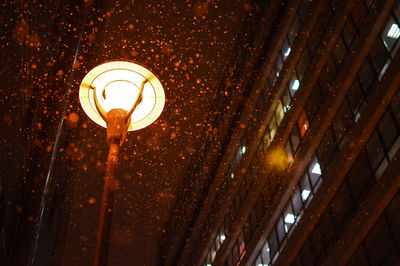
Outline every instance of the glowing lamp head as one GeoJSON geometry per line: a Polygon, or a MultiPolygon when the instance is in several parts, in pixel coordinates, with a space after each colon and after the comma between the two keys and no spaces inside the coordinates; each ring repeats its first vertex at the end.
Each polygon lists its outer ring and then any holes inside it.
{"type": "Polygon", "coordinates": [[[139,88],[138,88],[133,84],[129,82],[125,81],[115,81],[106,85],[104,92],[104,97],[107,109],[123,109],[129,112],[133,106],[134,101],[137,97],[139,92],[139,88]]]}
{"type": "Polygon", "coordinates": [[[98,66],[86,74],[80,86],[79,98],[83,108],[89,117],[101,126],[106,127],[105,117],[108,112],[113,109],[124,109],[129,113],[137,100],[137,104],[131,115],[131,121],[128,128],[128,131],[141,129],[149,125],[155,121],[161,113],[163,109],[165,101],[165,97],[162,85],[155,75],[145,68],[131,62],[119,61],[113,61],[98,66]]]}

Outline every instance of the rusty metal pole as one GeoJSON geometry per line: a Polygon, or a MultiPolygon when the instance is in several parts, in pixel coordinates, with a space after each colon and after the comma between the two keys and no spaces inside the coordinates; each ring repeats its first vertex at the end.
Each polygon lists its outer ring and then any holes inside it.
{"type": "Polygon", "coordinates": [[[119,147],[122,143],[125,137],[130,120],[126,121],[127,114],[128,112],[122,109],[113,109],[107,113],[107,140],[109,144],[109,150],[106,173],[103,192],[101,209],[97,234],[97,239],[94,262],[94,266],[106,266],[108,257],[111,231],[112,217],[114,198],[114,193],[116,189],[116,180],[115,176],[118,163],[118,155],[119,147]]]}
{"type": "Polygon", "coordinates": [[[103,266],[107,265],[107,260],[109,247],[112,215],[113,208],[115,187],[116,183],[115,178],[115,173],[117,168],[118,162],[118,156],[119,144],[114,143],[110,143],[110,147],[108,157],[106,174],[104,182],[104,186],[102,199],[102,203],[98,228],[97,237],[97,242],[95,254],[94,266],[103,266]]]}

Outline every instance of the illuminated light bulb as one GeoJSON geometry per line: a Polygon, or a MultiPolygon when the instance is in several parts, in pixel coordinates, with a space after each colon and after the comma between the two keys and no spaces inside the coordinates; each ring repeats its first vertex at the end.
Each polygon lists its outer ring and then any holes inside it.
{"type": "Polygon", "coordinates": [[[137,96],[139,92],[139,88],[138,88],[132,83],[125,81],[115,81],[108,84],[105,88],[105,102],[109,110],[114,109],[123,109],[129,111],[133,106],[137,96]]]}
{"type": "Polygon", "coordinates": [[[226,236],[224,235],[220,235],[221,242],[222,240],[223,242],[226,238],[226,236]]]}

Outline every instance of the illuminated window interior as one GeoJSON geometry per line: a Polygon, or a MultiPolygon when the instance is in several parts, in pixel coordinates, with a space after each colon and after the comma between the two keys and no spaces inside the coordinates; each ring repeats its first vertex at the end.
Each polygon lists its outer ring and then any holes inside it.
{"type": "Polygon", "coordinates": [[[296,79],[293,83],[291,88],[292,90],[297,91],[299,87],[300,83],[298,79],[296,79]]]}
{"type": "Polygon", "coordinates": [[[284,219],[285,223],[292,224],[295,222],[295,217],[292,213],[288,213],[285,217],[284,219]]]}
{"type": "Polygon", "coordinates": [[[400,29],[398,25],[394,23],[393,23],[387,34],[387,36],[391,38],[398,39],[400,35],[400,29]]]}
{"type": "Polygon", "coordinates": [[[288,57],[290,54],[291,50],[290,46],[286,51],[284,55],[286,57],[288,57]]]}
{"type": "Polygon", "coordinates": [[[301,196],[304,202],[305,201],[306,201],[309,196],[311,192],[310,190],[305,189],[301,192],[301,196]]]}
{"type": "Polygon", "coordinates": [[[316,162],[312,169],[312,173],[314,174],[321,175],[322,173],[320,166],[320,165],[317,161],[317,164],[316,162]]]}
{"type": "Polygon", "coordinates": [[[222,242],[226,239],[226,236],[222,234],[221,236],[220,234],[220,238],[222,242]]]}

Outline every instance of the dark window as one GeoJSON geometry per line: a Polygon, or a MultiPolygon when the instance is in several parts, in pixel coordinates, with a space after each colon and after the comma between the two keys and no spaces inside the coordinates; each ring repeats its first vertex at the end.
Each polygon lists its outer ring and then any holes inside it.
{"type": "Polygon", "coordinates": [[[356,31],[353,23],[351,19],[347,19],[347,21],[344,27],[343,32],[343,37],[345,42],[348,48],[351,44],[354,38],[355,35],[356,37],[356,31]]]}
{"type": "Polygon", "coordinates": [[[364,95],[363,91],[360,86],[360,83],[358,79],[355,79],[350,88],[347,95],[353,114],[355,114],[359,109],[361,105],[364,101],[364,95]]]}
{"type": "Polygon", "coordinates": [[[311,243],[313,251],[314,259],[315,264],[320,265],[322,264],[324,258],[324,254],[325,252],[323,246],[322,237],[322,233],[319,225],[316,225],[310,236],[311,243]]]}
{"type": "Polygon", "coordinates": [[[306,18],[308,9],[310,4],[309,1],[302,1],[302,3],[299,8],[297,12],[298,15],[300,20],[304,22],[305,18],[306,18]]]}
{"type": "Polygon", "coordinates": [[[273,257],[277,251],[278,249],[278,243],[277,241],[275,229],[273,229],[269,235],[268,239],[268,243],[269,243],[271,257],[273,257]]]}
{"type": "Polygon", "coordinates": [[[301,24],[299,20],[298,16],[295,16],[292,26],[288,34],[288,38],[290,45],[292,45],[301,27],[301,24]]]}
{"type": "Polygon", "coordinates": [[[345,98],[338,110],[333,121],[332,120],[332,124],[337,141],[340,143],[346,132],[349,128],[351,126],[354,124],[353,116],[349,105],[346,99],[345,98]]]}
{"type": "Polygon", "coordinates": [[[369,159],[370,164],[374,171],[378,166],[382,160],[384,156],[384,151],[380,141],[377,133],[374,131],[367,143],[366,147],[366,151],[369,159]]]}
{"type": "Polygon", "coordinates": [[[324,232],[322,236],[322,237],[325,247],[329,247],[331,242],[336,239],[333,222],[331,218],[330,210],[328,207],[324,213],[321,218],[319,222],[320,224],[321,231],[324,232]]]}
{"type": "Polygon", "coordinates": [[[352,208],[353,204],[351,198],[350,192],[345,183],[344,182],[336,193],[332,201],[331,202],[330,207],[334,223],[335,223],[336,231],[342,232],[344,228],[343,228],[342,224],[348,213],[352,208]]]}
{"type": "Polygon", "coordinates": [[[300,137],[298,129],[296,126],[294,126],[290,135],[290,137],[293,153],[295,153],[296,152],[298,147],[300,143],[300,137]]]}
{"type": "Polygon", "coordinates": [[[394,245],[387,222],[386,223],[385,215],[382,215],[380,218],[368,234],[365,240],[367,251],[368,249],[369,258],[372,265],[378,265],[382,260],[382,258],[386,256],[390,251],[394,245]]]}
{"type": "Polygon", "coordinates": [[[350,265],[355,266],[365,265],[369,265],[365,250],[363,246],[360,246],[354,254],[350,260],[348,264],[350,266],[350,265]]]}
{"type": "Polygon", "coordinates": [[[376,72],[380,73],[386,62],[389,58],[389,55],[383,43],[381,38],[377,37],[374,44],[371,48],[370,53],[369,51],[369,56],[374,67],[376,72]]]}
{"type": "Polygon", "coordinates": [[[352,18],[356,26],[356,28],[359,28],[365,19],[368,15],[368,11],[365,6],[364,4],[361,4],[357,5],[357,8],[353,8],[351,15],[352,18]]]}
{"type": "Polygon", "coordinates": [[[390,224],[391,230],[395,238],[395,241],[398,242],[400,241],[400,194],[399,191],[388,206],[387,209],[387,216],[390,224]]]}
{"type": "Polygon", "coordinates": [[[375,181],[373,173],[369,166],[367,157],[364,151],[360,153],[360,154],[354,164],[349,174],[348,175],[347,179],[353,198],[358,199],[363,199],[373,185],[375,181]]]}
{"type": "Polygon", "coordinates": [[[321,169],[325,169],[328,164],[329,164],[333,154],[336,152],[337,148],[336,142],[331,127],[329,127],[325,133],[323,138],[317,149],[317,156],[318,156],[321,167],[321,169]]]}
{"type": "Polygon", "coordinates": [[[321,37],[324,31],[323,27],[320,21],[317,21],[312,33],[311,34],[308,44],[309,50],[310,48],[310,53],[313,54],[315,53],[317,48],[318,48],[321,37]]]}
{"type": "Polygon", "coordinates": [[[369,91],[373,82],[377,80],[377,76],[376,73],[372,67],[368,60],[365,60],[359,72],[359,77],[363,88],[367,95],[369,94],[369,91]]]}
{"type": "Polygon", "coordinates": [[[314,265],[313,260],[313,253],[311,247],[311,245],[309,240],[308,238],[302,248],[301,255],[302,253],[302,260],[304,265],[314,265]]]}
{"type": "Polygon", "coordinates": [[[331,9],[330,8],[326,8],[323,13],[319,16],[319,20],[320,20],[324,28],[327,28],[330,21],[333,13],[331,9]]]}
{"type": "Polygon", "coordinates": [[[394,142],[398,135],[398,130],[394,122],[390,113],[390,112],[386,111],[383,115],[379,123],[378,128],[381,135],[387,151],[391,148],[394,142]]]}
{"type": "Polygon", "coordinates": [[[307,49],[304,49],[304,51],[301,58],[300,59],[297,64],[296,69],[299,76],[299,80],[302,80],[304,73],[307,67],[311,60],[311,59],[310,55],[307,49]]]}
{"type": "Polygon", "coordinates": [[[343,40],[340,36],[334,48],[333,52],[335,59],[337,65],[339,66],[342,62],[344,58],[347,53],[347,49],[343,40]]]}

